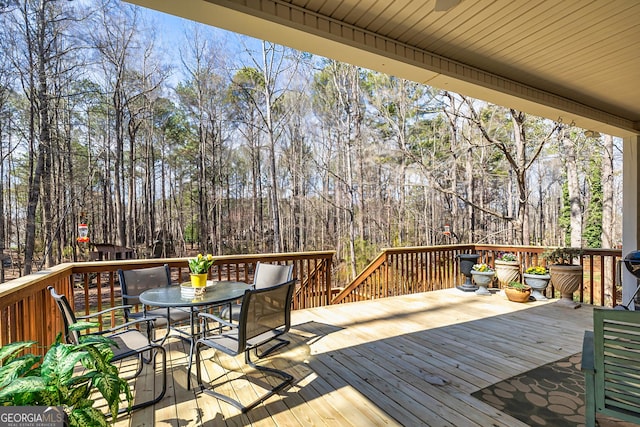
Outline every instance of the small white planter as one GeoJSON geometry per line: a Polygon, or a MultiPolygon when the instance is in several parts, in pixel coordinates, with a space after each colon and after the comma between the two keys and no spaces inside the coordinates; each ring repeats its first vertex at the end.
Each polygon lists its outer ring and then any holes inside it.
{"type": "Polygon", "coordinates": [[[547,299],[542,293],[547,287],[551,277],[550,274],[542,275],[523,273],[524,282],[532,288],[532,292],[531,296],[535,298],[536,301],[545,300],[547,299]]]}
{"type": "Polygon", "coordinates": [[[491,271],[480,272],[480,271],[471,270],[471,274],[474,282],[478,288],[475,293],[479,295],[491,295],[491,292],[487,288],[492,282],[495,272],[491,271]]]}

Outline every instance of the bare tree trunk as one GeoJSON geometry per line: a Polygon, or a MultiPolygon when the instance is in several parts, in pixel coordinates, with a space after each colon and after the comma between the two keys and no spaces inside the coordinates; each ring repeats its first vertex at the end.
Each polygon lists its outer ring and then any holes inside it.
{"type": "MultiPolygon", "coordinates": [[[[7,233],[6,224],[8,223],[7,216],[11,214],[5,210],[5,183],[2,177],[6,176],[5,163],[8,153],[5,153],[5,147],[3,142],[4,130],[3,121],[0,119],[0,256],[0,283],[5,283],[5,269],[4,265],[6,242],[7,233]]],[[[0,93],[0,111],[3,111],[4,97],[2,93],[0,93]]],[[[0,91],[2,91],[2,86],[0,86],[0,91]]],[[[8,195],[6,199],[10,199],[8,195]]]]}
{"type": "MultiPolygon", "coordinates": [[[[467,155],[465,159],[465,174],[466,196],[469,200],[475,200],[475,190],[473,172],[473,168],[471,152],[472,150],[470,146],[467,150],[467,155]]],[[[471,243],[475,242],[475,210],[472,204],[468,204],[466,210],[467,214],[468,230],[467,242],[471,243]]],[[[452,169],[452,186],[457,184],[455,177],[456,177],[456,166],[454,162],[452,169]]]]}
{"type": "Polygon", "coordinates": [[[561,137],[562,150],[565,158],[565,163],[567,178],[569,195],[570,211],[570,243],[571,247],[582,247],[582,209],[580,201],[580,192],[578,172],[576,148],[575,142],[571,140],[567,134],[566,135],[566,128],[561,137]]]}
{"type": "MultiPolygon", "coordinates": [[[[170,169],[165,155],[166,145],[165,135],[161,135],[160,168],[160,177],[161,209],[160,228],[163,233],[162,239],[162,248],[160,256],[163,258],[169,255],[166,251],[168,240],[171,240],[172,246],[176,244],[176,238],[177,236],[170,227],[171,204],[167,202],[168,196],[170,198],[170,192],[167,192],[166,184],[168,177],[167,170],[170,169]]],[[[151,231],[155,233],[155,229],[151,231]]]]}
{"type": "Polygon", "coordinates": [[[348,215],[349,247],[351,274],[351,278],[355,278],[357,274],[356,253],[355,248],[356,234],[355,211],[356,202],[355,197],[354,181],[353,177],[352,158],[353,144],[350,137],[347,142],[347,150],[345,154],[345,162],[347,182],[347,190],[349,195],[349,199],[347,211],[348,215]]]}
{"type": "Polygon", "coordinates": [[[609,135],[604,135],[604,142],[603,146],[604,150],[602,162],[602,190],[603,194],[602,231],[601,239],[603,248],[612,248],[614,244],[614,181],[613,160],[614,152],[613,137],[609,135]]]}
{"type": "Polygon", "coordinates": [[[127,192],[127,198],[125,224],[127,239],[124,246],[135,248],[137,237],[137,231],[134,225],[137,221],[137,216],[136,201],[138,197],[136,185],[136,174],[135,174],[137,158],[136,140],[137,126],[130,117],[128,125],[129,153],[129,161],[127,167],[127,183],[128,187],[127,192]]]}
{"type": "Polygon", "coordinates": [[[253,225],[252,230],[257,239],[252,239],[257,241],[254,245],[255,248],[260,251],[264,250],[264,246],[263,207],[262,196],[263,192],[262,188],[261,171],[261,161],[259,135],[253,135],[250,142],[251,142],[252,176],[252,209],[253,213],[252,218],[253,225]]]}
{"type": "MultiPolygon", "coordinates": [[[[450,144],[449,148],[451,159],[451,166],[449,170],[449,194],[457,194],[458,178],[458,157],[457,152],[460,145],[460,136],[457,123],[457,119],[459,112],[459,104],[456,106],[456,99],[450,92],[443,93],[449,101],[450,110],[446,108],[443,110],[447,118],[450,135],[450,144]]],[[[461,238],[461,232],[466,229],[465,222],[468,222],[469,230],[467,236],[469,242],[474,242],[474,213],[473,206],[469,204],[466,214],[466,220],[460,218],[458,205],[454,199],[450,207],[450,226],[454,230],[453,235],[461,238]]],[[[472,167],[469,163],[473,160],[468,156],[465,162],[467,199],[474,200],[473,181],[469,174],[472,167]]],[[[471,154],[471,147],[468,148],[467,155],[471,154]]],[[[435,164],[434,160],[431,164],[435,164]]]]}
{"type": "Polygon", "coordinates": [[[515,157],[514,161],[517,166],[512,170],[516,175],[516,181],[518,188],[518,211],[517,228],[519,232],[516,237],[518,243],[524,245],[530,245],[529,204],[529,193],[527,176],[527,172],[529,165],[527,165],[527,154],[526,150],[527,142],[525,131],[525,114],[511,109],[511,119],[513,124],[514,132],[515,157]]]}
{"type": "Polygon", "coordinates": [[[272,86],[275,82],[275,76],[271,75],[272,64],[269,63],[267,55],[267,44],[263,40],[262,45],[262,70],[264,81],[263,87],[265,108],[264,109],[264,118],[267,134],[270,187],[269,191],[270,197],[273,237],[273,251],[277,253],[281,251],[282,243],[282,239],[280,231],[280,215],[277,179],[276,157],[275,146],[276,144],[275,127],[273,119],[273,88],[272,86]]]}
{"type": "MultiPolygon", "coordinates": [[[[146,126],[146,140],[144,145],[145,161],[145,170],[143,188],[144,195],[143,200],[142,215],[144,226],[144,241],[148,247],[153,248],[157,226],[157,218],[155,204],[157,190],[155,177],[156,175],[156,159],[153,142],[156,141],[154,129],[149,119],[145,121],[146,126]]],[[[168,232],[163,223],[161,217],[160,235],[159,239],[164,251],[164,241],[168,232]]],[[[161,199],[162,204],[164,205],[164,193],[161,199]]],[[[160,173],[161,177],[163,173],[161,169],[160,173]]]]}
{"type": "Polygon", "coordinates": [[[116,146],[114,156],[114,168],[113,172],[114,184],[115,213],[115,223],[117,235],[117,243],[122,246],[126,246],[126,227],[124,197],[122,193],[122,188],[124,181],[124,113],[123,96],[121,86],[121,81],[119,76],[113,95],[113,101],[115,121],[116,146]]]}
{"type": "MultiPolygon", "coordinates": [[[[37,11],[37,33],[34,47],[37,57],[34,61],[37,65],[37,108],[39,128],[38,136],[39,141],[36,165],[29,188],[27,212],[25,244],[25,258],[24,275],[32,272],[36,232],[35,226],[38,201],[43,185],[49,185],[47,164],[49,161],[51,137],[49,117],[49,102],[47,88],[47,81],[46,66],[49,60],[46,44],[46,23],[45,4],[41,3],[37,11]]],[[[45,223],[51,219],[50,204],[47,198],[47,203],[43,207],[43,216],[45,223]]],[[[52,225],[50,223],[44,228],[50,230],[52,225]]],[[[45,246],[50,240],[49,234],[49,240],[45,241],[45,246]]],[[[50,191],[47,187],[44,191],[50,191]]],[[[32,103],[36,102],[33,98],[32,103]]]]}
{"type": "Polygon", "coordinates": [[[115,144],[113,169],[112,173],[114,193],[113,197],[115,204],[113,223],[115,224],[117,244],[125,247],[129,241],[135,241],[135,236],[127,236],[128,225],[127,206],[125,202],[124,187],[128,177],[131,172],[126,170],[125,153],[125,135],[127,131],[127,110],[130,100],[136,96],[137,91],[127,86],[129,62],[132,62],[132,55],[138,47],[138,27],[139,15],[136,8],[108,0],[102,0],[100,14],[96,16],[95,27],[91,34],[94,45],[101,55],[104,72],[110,86],[111,97],[114,119],[115,144]]]}

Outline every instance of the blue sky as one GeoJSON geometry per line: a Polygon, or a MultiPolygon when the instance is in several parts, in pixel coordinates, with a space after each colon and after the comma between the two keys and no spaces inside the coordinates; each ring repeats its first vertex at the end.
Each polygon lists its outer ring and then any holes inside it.
{"type": "MultiPolygon", "coordinates": [[[[211,34],[211,38],[220,44],[226,55],[231,60],[237,61],[236,66],[251,63],[245,51],[246,47],[258,50],[260,40],[211,26],[202,24],[182,18],[145,8],[140,8],[146,21],[156,29],[158,42],[162,49],[165,61],[172,62],[176,69],[181,69],[179,49],[188,42],[185,36],[193,26],[200,26],[206,34],[211,34]]],[[[177,83],[180,79],[180,75],[175,75],[171,80],[172,85],[177,83]]]]}

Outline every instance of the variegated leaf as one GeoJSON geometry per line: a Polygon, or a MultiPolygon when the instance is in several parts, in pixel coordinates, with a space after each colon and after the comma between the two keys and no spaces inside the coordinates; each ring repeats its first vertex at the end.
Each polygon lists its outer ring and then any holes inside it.
{"type": "Polygon", "coordinates": [[[87,407],[89,408],[76,409],[70,413],[70,421],[73,426],[84,427],[108,427],[109,425],[103,413],[92,407],[87,407]]]}
{"type": "Polygon", "coordinates": [[[24,349],[36,344],[36,341],[24,341],[22,342],[18,342],[10,343],[1,347],[0,348],[0,365],[6,364],[6,362],[10,362],[18,354],[24,349]]]}
{"type": "Polygon", "coordinates": [[[110,375],[103,375],[97,375],[94,379],[94,383],[95,387],[99,390],[107,402],[111,403],[115,401],[119,401],[119,397],[121,386],[120,382],[122,381],[119,377],[110,375]]]}
{"type": "Polygon", "coordinates": [[[0,400],[5,398],[8,396],[19,393],[32,392],[38,392],[46,389],[46,383],[43,378],[34,376],[24,377],[15,379],[15,380],[2,389],[0,391],[0,400]]]}
{"type": "Polygon", "coordinates": [[[15,359],[10,363],[0,368],[0,389],[13,382],[17,378],[27,373],[40,361],[40,357],[32,355],[26,355],[21,358],[15,359]]]}

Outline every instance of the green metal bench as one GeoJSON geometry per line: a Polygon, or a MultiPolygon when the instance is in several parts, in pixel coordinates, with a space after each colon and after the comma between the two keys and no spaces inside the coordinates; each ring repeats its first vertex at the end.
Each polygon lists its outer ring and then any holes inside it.
{"type": "Polygon", "coordinates": [[[640,424],[640,312],[594,308],[593,312],[594,320],[594,331],[585,331],[581,368],[585,375],[585,414],[587,427],[596,426],[596,413],[640,424]]]}

